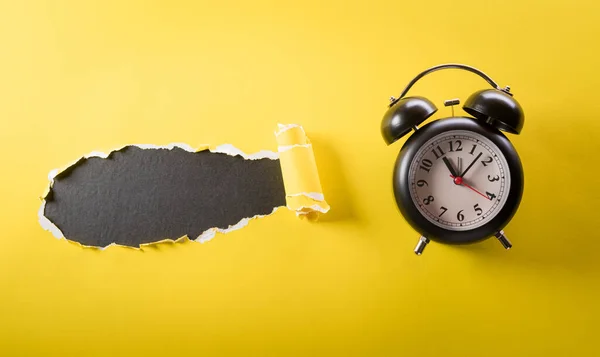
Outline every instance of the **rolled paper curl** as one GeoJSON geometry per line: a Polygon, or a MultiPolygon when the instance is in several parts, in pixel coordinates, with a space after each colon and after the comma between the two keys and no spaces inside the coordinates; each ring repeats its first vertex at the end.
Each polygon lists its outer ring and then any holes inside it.
{"type": "Polygon", "coordinates": [[[295,211],[297,216],[311,220],[316,220],[321,215],[329,211],[330,207],[324,197],[313,150],[313,147],[304,130],[300,125],[292,124],[287,125],[279,124],[278,129],[275,134],[277,142],[286,196],[286,205],[288,209],[295,211]]]}

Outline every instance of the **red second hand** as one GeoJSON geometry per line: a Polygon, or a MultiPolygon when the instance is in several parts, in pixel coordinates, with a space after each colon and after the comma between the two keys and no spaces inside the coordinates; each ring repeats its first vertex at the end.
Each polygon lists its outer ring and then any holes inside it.
{"type": "Polygon", "coordinates": [[[454,179],[454,181],[456,184],[464,186],[472,190],[480,195],[485,198],[489,200],[491,200],[489,197],[483,194],[476,189],[471,186],[467,184],[463,181],[462,177],[455,177],[452,175],[449,176],[454,179]]]}

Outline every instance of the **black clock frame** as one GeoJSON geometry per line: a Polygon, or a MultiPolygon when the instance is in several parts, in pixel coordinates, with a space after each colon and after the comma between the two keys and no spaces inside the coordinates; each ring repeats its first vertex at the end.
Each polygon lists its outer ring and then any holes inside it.
{"type": "Polygon", "coordinates": [[[515,214],[520,204],[524,189],[524,177],[523,166],[515,148],[502,132],[491,125],[478,119],[467,117],[450,117],[433,121],[418,129],[404,144],[396,160],[393,177],[393,189],[398,208],[409,224],[426,239],[449,244],[464,244],[478,242],[498,234],[509,222],[515,214]],[[511,182],[506,202],[496,216],[488,223],[472,230],[464,231],[454,231],[445,229],[431,223],[420,213],[411,197],[410,191],[409,172],[410,166],[418,150],[432,137],[451,130],[465,130],[474,132],[484,136],[497,146],[505,158],[510,172],[511,182]]]}

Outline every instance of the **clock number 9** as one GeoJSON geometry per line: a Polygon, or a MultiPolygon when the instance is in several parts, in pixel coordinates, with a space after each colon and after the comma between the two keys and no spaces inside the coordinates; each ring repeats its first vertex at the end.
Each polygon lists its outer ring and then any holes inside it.
{"type": "Polygon", "coordinates": [[[425,205],[429,205],[430,203],[434,201],[434,197],[430,195],[428,197],[423,200],[423,202],[425,205]]]}
{"type": "Polygon", "coordinates": [[[425,186],[429,186],[428,185],[427,181],[423,180],[418,180],[416,184],[417,184],[417,186],[421,187],[425,186]]]}

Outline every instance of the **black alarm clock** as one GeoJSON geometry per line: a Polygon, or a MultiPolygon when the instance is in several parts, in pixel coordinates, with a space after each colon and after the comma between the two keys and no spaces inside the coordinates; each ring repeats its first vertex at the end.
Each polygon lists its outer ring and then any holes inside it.
{"type": "Polygon", "coordinates": [[[430,241],[451,244],[474,243],[495,236],[507,250],[513,246],[502,231],[515,214],[521,201],[524,188],[524,176],[522,164],[515,148],[503,133],[519,134],[523,128],[524,116],[522,108],[514,98],[508,86],[501,88],[487,75],[478,69],[462,64],[442,64],[428,69],[417,75],[406,87],[398,98],[392,98],[381,124],[381,133],[388,146],[407,134],[414,132],[406,141],[399,153],[393,171],[393,189],[397,206],[406,220],[421,236],[415,249],[415,254],[420,255],[430,241]],[[419,96],[405,96],[410,88],[422,77],[432,72],[448,68],[461,69],[477,74],[488,82],[493,88],[480,90],[468,97],[463,106],[466,116],[454,116],[454,106],[460,103],[459,99],[448,100],[444,104],[452,107],[453,116],[433,121],[421,127],[418,126],[438,110],[430,100],[419,96]]]}

